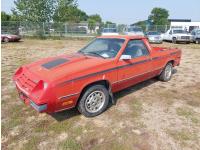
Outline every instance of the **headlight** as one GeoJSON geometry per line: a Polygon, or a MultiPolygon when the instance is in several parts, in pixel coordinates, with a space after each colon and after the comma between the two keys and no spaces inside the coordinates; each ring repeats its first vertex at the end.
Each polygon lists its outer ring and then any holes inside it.
{"type": "Polygon", "coordinates": [[[48,84],[42,80],[40,80],[37,84],[32,91],[33,96],[37,98],[39,98],[47,87],[48,87],[48,84]]]}
{"type": "Polygon", "coordinates": [[[22,73],[23,69],[21,66],[15,73],[15,75],[18,75],[22,73]]]}

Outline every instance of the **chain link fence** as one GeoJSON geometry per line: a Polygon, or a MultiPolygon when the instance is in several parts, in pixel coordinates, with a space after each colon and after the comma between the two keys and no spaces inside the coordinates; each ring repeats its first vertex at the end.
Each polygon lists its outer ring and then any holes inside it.
{"type": "MultiPolygon", "coordinates": [[[[1,22],[1,30],[2,34],[14,34],[24,36],[39,36],[48,37],[52,36],[65,37],[70,37],[74,36],[81,37],[91,37],[99,35],[102,33],[103,29],[108,28],[115,28],[119,34],[125,34],[125,32],[129,26],[130,25],[122,24],[105,24],[107,25],[101,24],[90,24],[86,22],[82,23],[65,23],[59,22],[49,23],[45,23],[25,22],[18,22],[10,21],[8,22],[1,22]]],[[[140,26],[142,29],[144,33],[150,31],[158,31],[162,33],[166,32],[166,31],[171,27],[166,25],[160,26],[147,25],[145,26],[140,26]]]]}

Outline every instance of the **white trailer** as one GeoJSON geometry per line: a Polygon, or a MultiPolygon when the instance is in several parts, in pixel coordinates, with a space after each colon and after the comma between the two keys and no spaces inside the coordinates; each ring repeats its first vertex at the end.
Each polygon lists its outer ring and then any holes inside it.
{"type": "Polygon", "coordinates": [[[199,28],[200,30],[200,22],[171,22],[170,28],[172,29],[177,28],[185,30],[189,32],[190,32],[194,29],[195,29],[199,28]]]}

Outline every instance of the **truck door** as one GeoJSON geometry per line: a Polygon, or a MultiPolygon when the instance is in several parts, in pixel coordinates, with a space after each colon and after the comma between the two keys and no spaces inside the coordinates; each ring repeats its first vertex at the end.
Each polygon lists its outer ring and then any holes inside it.
{"type": "Polygon", "coordinates": [[[167,39],[168,41],[172,41],[172,30],[169,30],[168,34],[167,35],[167,39]]]}
{"type": "Polygon", "coordinates": [[[118,80],[115,84],[117,85],[119,90],[130,86],[139,82],[143,81],[147,79],[152,75],[150,75],[151,67],[151,62],[150,53],[148,49],[144,43],[143,40],[130,40],[127,45],[122,55],[131,56],[131,59],[121,59],[119,60],[117,65],[119,69],[118,70],[118,80]]]}

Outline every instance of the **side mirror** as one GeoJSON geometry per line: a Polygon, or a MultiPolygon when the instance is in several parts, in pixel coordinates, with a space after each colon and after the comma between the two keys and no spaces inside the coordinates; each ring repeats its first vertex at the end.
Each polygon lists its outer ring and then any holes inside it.
{"type": "Polygon", "coordinates": [[[120,60],[130,60],[132,58],[131,55],[121,55],[120,60]]]}

